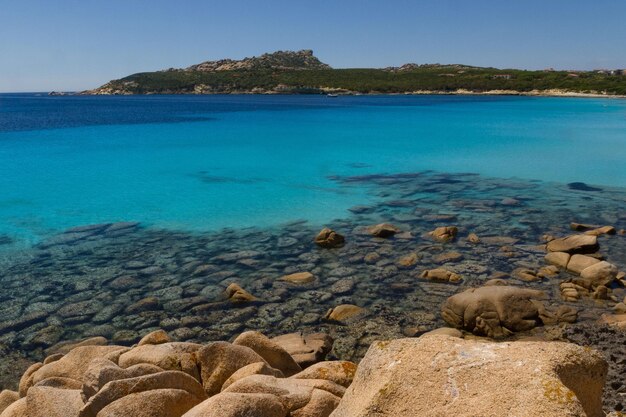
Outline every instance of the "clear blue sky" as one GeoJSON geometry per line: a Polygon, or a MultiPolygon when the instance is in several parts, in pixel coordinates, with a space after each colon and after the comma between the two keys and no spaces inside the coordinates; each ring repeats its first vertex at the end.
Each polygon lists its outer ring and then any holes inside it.
{"type": "Polygon", "coordinates": [[[18,91],[78,90],[96,87],[112,79],[138,72],[186,66],[206,60],[228,57],[240,58],[277,50],[313,49],[320,59],[335,67],[383,67],[411,62],[424,63],[463,63],[472,65],[537,69],[550,67],[564,69],[626,68],[626,0],[526,0],[522,1],[490,0],[274,0],[245,1],[241,0],[0,0],[0,92],[18,91]]]}

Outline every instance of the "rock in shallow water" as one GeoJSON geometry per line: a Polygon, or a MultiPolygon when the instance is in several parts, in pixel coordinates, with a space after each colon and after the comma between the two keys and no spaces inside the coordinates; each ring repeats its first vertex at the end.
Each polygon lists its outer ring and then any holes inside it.
{"type": "Polygon", "coordinates": [[[454,226],[443,226],[437,228],[427,234],[437,241],[445,243],[445,242],[449,242],[455,239],[458,232],[458,228],[454,226]]]}
{"type": "Polygon", "coordinates": [[[598,245],[596,236],[586,235],[573,235],[554,239],[548,242],[547,249],[550,252],[563,252],[571,254],[584,254],[593,253],[597,251],[599,247],[598,245]]]}
{"type": "Polygon", "coordinates": [[[368,230],[370,234],[376,237],[383,238],[388,238],[393,236],[400,231],[397,227],[387,223],[382,223],[377,225],[369,227],[368,230]]]}
{"type": "Polygon", "coordinates": [[[509,335],[513,332],[531,329],[540,323],[539,316],[539,308],[542,304],[538,300],[544,297],[544,292],[519,287],[495,285],[469,289],[463,292],[454,295],[447,299],[442,308],[442,316],[447,323],[454,327],[472,332],[478,335],[483,335],[496,338],[509,335]]]}
{"type": "Polygon", "coordinates": [[[323,228],[319,233],[314,240],[317,245],[321,247],[328,248],[333,248],[338,247],[344,244],[345,240],[344,236],[328,228],[323,228]]]}

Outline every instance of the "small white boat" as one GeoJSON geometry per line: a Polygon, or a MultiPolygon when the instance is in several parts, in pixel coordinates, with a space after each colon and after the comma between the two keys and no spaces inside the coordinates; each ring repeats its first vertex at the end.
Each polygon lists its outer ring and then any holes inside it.
{"type": "Polygon", "coordinates": [[[338,97],[338,94],[334,94],[330,93],[326,95],[328,96],[327,97],[335,98],[338,97]]]}

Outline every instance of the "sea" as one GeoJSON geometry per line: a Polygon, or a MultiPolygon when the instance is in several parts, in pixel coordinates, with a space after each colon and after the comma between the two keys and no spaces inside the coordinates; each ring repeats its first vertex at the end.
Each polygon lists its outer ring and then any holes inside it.
{"type": "Polygon", "coordinates": [[[509,284],[543,290],[549,310],[564,306],[577,312],[578,322],[594,322],[626,296],[624,288],[612,287],[609,300],[596,300],[586,295],[575,301],[562,298],[559,284],[574,277],[565,271],[545,269],[545,239],[572,234],[570,222],[613,226],[618,233],[599,237],[599,256],[625,270],[626,265],[626,194],[626,99],[493,96],[408,96],[238,95],[56,96],[34,94],[0,94],[0,356],[0,388],[14,388],[25,367],[53,353],[60,343],[103,335],[112,344],[131,345],[152,330],[165,329],[177,341],[231,340],[244,330],[256,330],[272,336],[295,332],[325,332],[336,340],[331,357],[358,361],[372,341],[417,335],[445,324],[439,311],[448,296],[497,278],[509,284]],[[333,249],[318,247],[313,240],[323,226],[345,235],[345,245],[333,249]],[[329,311],[341,304],[357,306],[360,313],[348,323],[329,320],[329,311]],[[441,267],[462,277],[455,283],[423,280],[422,272],[441,267]],[[457,238],[446,243],[433,240],[427,233],[444,225],[458,228],[457,238]],[[369,226],[388,222],[399,230],[393,238],[372,237],[369,226]],[[232,303],[224,289],[235,283],[252,296],[247,303],[232,303]],[[311,272],[313,281],[298,285],[282,278],[295,272],[311,272]],[[478,235],[479,243],[468,241],[469,234],[478,235]]]}
{"type": "Polygon", "coordinates": [[[332,177],[431,170],[443,173],[476,173],[487,176],[566,183],[581,182],[595,185],[626,186],[626,100],[610,99],[480,96],[291,96],[247,95],[180,96],[48,96],[44,94],[1,94],[0,99],[0,235],[4,249],[24,248],[73,226],[105,222],[136,221],[150,227],[199,232],[232,227],[275,226],[299,219],[319,226],[346,214],[349,207],[369,203],[370,197],[360,189],[343,187],[332,177]]]}

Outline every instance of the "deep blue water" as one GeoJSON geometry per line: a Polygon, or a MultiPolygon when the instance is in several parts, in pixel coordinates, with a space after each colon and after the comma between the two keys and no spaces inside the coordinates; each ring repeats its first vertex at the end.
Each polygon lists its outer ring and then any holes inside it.
{"type": "Polygon", "coordinates": [[[444,172],[473,172],[496,177],[514,177],[566,183],[577,181],[598,185],[625,186],[626,182],[626,100],[610,99],[446,96],[365,96],[330,98],[322,96],[208,96],[56,97],[31,94],[0,94],[0,241],[25,246],[75,225],[130,220],[168,229],[195,231],[213,230],[225,227],[271,226],[302,218],[316,225],[347,214],[348,207],[366,203],[371,197],[362,189],[333,181],[331,176],[434,170],[444,172]]]}

